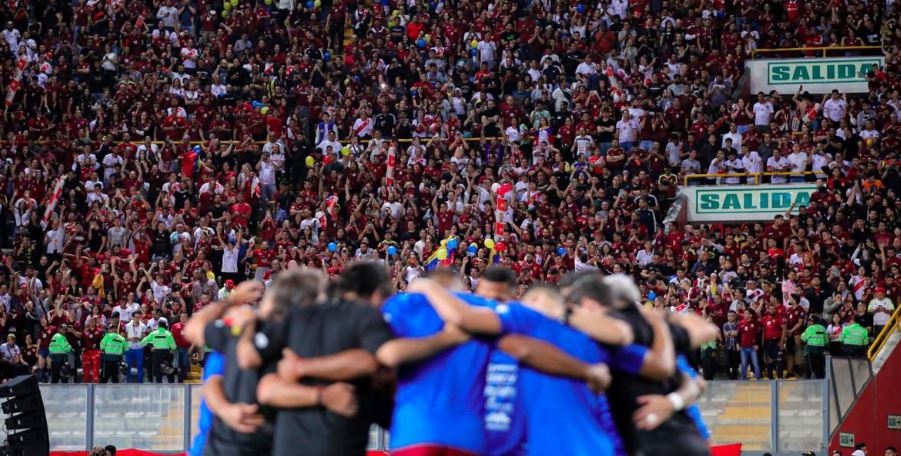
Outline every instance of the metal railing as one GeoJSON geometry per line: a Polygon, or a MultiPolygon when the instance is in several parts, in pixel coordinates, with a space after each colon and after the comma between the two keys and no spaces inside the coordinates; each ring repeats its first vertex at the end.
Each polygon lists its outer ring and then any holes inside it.
{"type": "Polygon", "coordinates": [[[768,54],[794,52],[808,53],[815,52],[822,52],[821,57],[827,57],[827,53],[831,51],[837,52],[840,51],[861,51],[882,50],[882,46],[820,46],[816,47],[805,47],[783,48],[765,48],[752,50],[752,58],[757,58],[757,54],[768,54]]]}
{"type": "Polygon", "coordinates": [[[797,176],[822,175],[822,172],[808,171],[803,171],[801,172],[773,172],[751,173],[708,174],[688,174],[683,177],[683,185],[688,185],[689,179],[715,179],[736,178],[753,177],[755,180],[755,185],[760,184],[763,177],[782,176],[797,176]]]}
{"type": "MultiPolygon", "coordinates": [[[[41,388],[48,420],[51,450],[78,451],[109,444],[122,448],[135,448],[159,452],[182,452],[188,449],[195,434],[200,400],[199,385],[171,384],[132,384],[110,385],[70,384],[53,385],[43,384],[41,388]]],[[[699,403],[704,417],[713,433],[712,444],[743,443],[749,455],[766,451],[777,455],[812,450],[821,452],[830,432],[830,405],[836,401],[829,393],[832,383],[827,380],[742,382],[732,381],[712,381],[699,403]]],[[[387,432],[374,426],[370,432],[370,450],[385,450],[389,444],[387,432]]],[[[847,407],[849,403],[845,398],[842,405],[847,407]]]]}
{"type": "Polygon", "coordinates": [[[873,342],[871,343],[867,353],[867,357],[871,362],[875,360],[888,341],[889,337],[893,334],[899,323],[899,318],[901,318],[901,305],[898,305],[893,312],[888,322],[876,336],[873,342]]]}

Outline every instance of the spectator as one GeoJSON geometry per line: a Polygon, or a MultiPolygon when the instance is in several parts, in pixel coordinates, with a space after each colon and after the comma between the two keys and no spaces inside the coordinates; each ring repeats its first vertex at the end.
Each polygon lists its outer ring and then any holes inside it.
{"type": "Polygon", "coordinates": [[[886,296],[886,288],[878,285],[875,289],[875,295],[869,302],[867,312],[872,315],[873,327],[873,336],[877,335],[881,333],[883,329],[890,319],[895,309],[894,305],[891,299],[886,296]]]}
{"type": "MultiPolygon", "coordinates": [[[[9,76],[23,70],[0,123],[1,243],[10,251],[0,268],[0,300],[4,307],[3,330],[28,328],[43,352],[51,338],[37,335],[64,322],[83,335],[86,321],[119,312],[126,327],[140,306],[145,325],[153,313],[172,322],[215,299],[223,284],[267,271],[276,275],[292,262],[339,274],[356,252],[388,263],[401,290],[422,271],[447,237],[455,234],[463,247],[442,261],[474,279],[494,261],[516,268],[519,288],[536,281],[554,281],[570,269],[626,272],[643,281],[664,304],[700,314],[719,306],[748,311],[732,276],[759,281],[753,305],[778,301],[787,284],[801,296],[798,306],[831,318],[825,302],[833,291],[848,291],[837,304],[844,323],[883,286],[893,305],[899,298],[898,166],[898,36],[878,34],[879,26],[898,22],[899,9],[882,2],[850,1],[840,16],[812,1],[754,9],[699,3],[676,9],[650,2],[615,1],[604,7],[514,7],[492,0],[481,10],[441,3],[405,6],[395,2],[351,9],[327,1],[313,11],[302,2],[243,3],[224,12],[193,1],[123,7],[117,2],[24,9],[3,28],[0,62],[9,76]],[[804,44],[881,44],[885,65],[867,72],[867,94],[833,92],[822,98],[804,92],[747,94],[740,72],[755,49],[804,44]],[[774,223],[663,225],[682,177],[706,171],[714,176],[689,180],[689,184],[754,182],[735,173],[807,172],[807,176],[762,176],[769,183],[824,181],[811,203],[774,223]],[[514,186],[516,197],[507,200],[503,236],[495,236],[496,184],[514,186]],[[341,43],[348,14],[353,37],[341,43]],[[500,242],[502,251],[484,246],[486,236],[500,242]],[[801,27],[789,17],[803,18],[819,27],[801,27]]],[[[72,336],[73,351],[84,353],[84,341],[72,336]]],[[[829,56],[870,52],[826,49],[829,56]]],[[[804,56],[801,52],[779,51],[782,57],[804,56]]],[[[712,315],[719,326],[728,318],[722,313],[712,315]]]]}

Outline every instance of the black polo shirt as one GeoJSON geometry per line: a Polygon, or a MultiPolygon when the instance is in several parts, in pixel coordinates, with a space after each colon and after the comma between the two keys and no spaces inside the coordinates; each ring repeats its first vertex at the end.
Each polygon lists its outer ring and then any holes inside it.
{"type": "MultiPolygon", "coordinates": [[[[230,403],[238,403],[257,404],[256,391],[262,371],[239,369],[236,355],[236,349],[239,338],[239,332],[233,332],[231,327],[221,319],[207,324],[204,333],[204,340],[209,348],[223,354],[226,358],[223,377],[223,389],[230,403]]],[[[207,439],[204,454],[209,456],[254,454],[263,455],[271,452],[273,434],[274,412],[270,409],[264,407],[261,411],[266,419],[265,424],[253,434],[244,434],[233,430],[216,416],[207,439]]]]}
{"type": "MultiPolygon", "coordinates": [[[[293,309],[287,318],[278,323],[264,325],[254,337],[254,344],[266,363],[270,363],[280,357],[283,348],[289,348],[302,358],[318,357],[336,354],[345,350],[362,348],[374,354],[381,345],[393,337],[380,312],[369,306],[352,302],[335,300],[306,307],[293,309]]],[[[365,455],[368,441],[370,424],[379,416],[384,416],[387,404],[373,393],[371,379],[367,378],[354,382],[360,409],[356,417],[349,418],[333,413],[321,406],[292,409],[279,409],[276,416],[273,455],[282,456],[301,454],[308,456],[326,456],[365,455]]],[[[324,385],[330,382],[304,378],[300,383],[308,385],[324,385]]]]}
{"type": "MultiPolygon", "coordinates": [[[[636,429],[632,421],[633,414],[638,408],[637,397],[644,395],[665,395],[677,390],[681,383],[681,374],[674,375],[671,379],[660,383],[640,376],[615,371],[612,384],[606,392],[616,424],[630,455],[641,456],[705,456],[710,454],[708,446],[693,421],[684,410],[676,413],[651,432],[636,429]]],[[[612,317],[628,322],[635,335],[635,344],[647,347],[653,346],[653,329],[635,307],[610,313],[612,317]]],[[[677,354],[690,351],[690,343],[687,332],[679,326],[669,325],[677,354]]]]}

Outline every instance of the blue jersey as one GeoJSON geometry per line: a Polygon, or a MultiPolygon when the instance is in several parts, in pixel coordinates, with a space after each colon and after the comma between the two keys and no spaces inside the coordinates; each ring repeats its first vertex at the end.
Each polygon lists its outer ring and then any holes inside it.
{"type": "MultiPolygon", "coordinates": [[[[397,449],[420,444],[438,445],[481,454],[485,453],[485,442],[482,417],[486,367],[493,348],[493,340],[474,339],[421,362],[401,367],[397,374],[397,389],[391,430],[390,449],[397,449]]],[[[442,330],[444,323],[422,294],[408,294],[395,295],[385,303],[382,311],[395,336],[412,338],[430,336],[442,330]]],[[[468,295],[460,295],[461,299],[471,304],[490,307],[494,302],[468,295]]]]}
{"type": "Polygon", "coordinates": [[[484,400],[486,448],[488,456],[522,456],[526,454],[526,418],[521,405],[522,397],[517,394],[519,367],[516,360],[500,350],[495,350],[492,354],[487,369],[484,400]]]}
{"type": "MultiPolygon", "coordinates": [[[[699,407],[695,403],[685,409],[686,414],[692,419],[702,437],[706,440],[710,438],[711,434],[703,419],[699,407]]],[[[698,374],[690,365],[682,355],[678,355],[676,360],[679,371],[688,374],[692,379],[697,378],[698,374]]]]}
{"type": "MultiPolygon", "coordinates": [[[[593,393],[582,381],[546,375],[523,366],[520,371],[517,393],[523,398],[521,403],[527,416],[528,454],[539,456],[554,454],[602,456],[607,455],[625,455],[625,448],[617,431],[605,395],[593,393]]],[[[586,335],[519,304],[499,304],[496,308],[505,333],[511,332],[526,335],[552,344],[561,350],[586,363],[606,363],[612,368],[635,374],[640,370],[647,350],[643,347],[631,346],[609,352],[586,335]]]]}
{"type": "MultiPolygon", "coordinates": [[[[200,405],[198,425],[198,433],[195,437],[192,446],[189,451],[189,456],[199,456],[203,454],[207,435],[212,427],[213,421],[213,415],[202,398],[200,405]]],[[[202,374],[202,382],[205,383],[211,376],[224,374],[225,358],[221,353],[213,351],[207,354],[202,374]]]]}

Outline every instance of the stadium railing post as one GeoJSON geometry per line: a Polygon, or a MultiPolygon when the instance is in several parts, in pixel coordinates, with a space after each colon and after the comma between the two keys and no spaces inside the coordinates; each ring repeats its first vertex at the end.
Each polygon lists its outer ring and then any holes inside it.
{"type": "Polygon", "coordinates": [[[94,408],[95,388],[95,384],[85,384],[87,396],[85,406],[86,421],[85,436],[85,442],[86,446],[85,450],[90,452],[94,445],[94,427],[95,423],[94,416],[94,408]]]}
{"type": "Polygon", "coordinates": [[[831,356],[826,354],[825,365],[830,367],[829,369],[825,369],[825,375],[823,380],[821,380],[822,396],[822,420],[823,424],[822,433],[822,440],[823,444],[820,449],[822,454],[827,454],[831,430],[831,402],[830,389],[832,377],[831,372],[831,356]]]}
{"type": "Polygon", "coordinates": [[[773,452],[779,452],[779,382],[776,380],[770,380],[771,390],[771,414],[770,445],[773,452]]]}
{"type": "Polygon", "coordinates": [[[190,450],[191,444],[191,438],[192,428],[191,424],[193,403],[192,400],[192,394],[193,392],[190,384],[184,383],[181,385],[184,389],[184,402],[185,406],[184,411],[184,426],[183,447],[183,451],[186,452],[190,450]]]}

